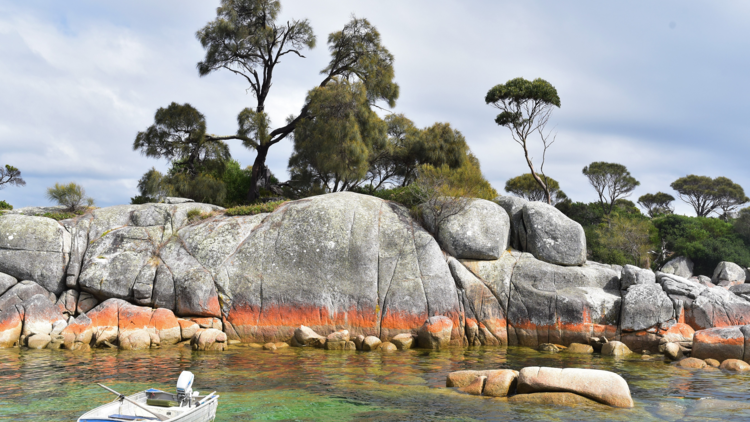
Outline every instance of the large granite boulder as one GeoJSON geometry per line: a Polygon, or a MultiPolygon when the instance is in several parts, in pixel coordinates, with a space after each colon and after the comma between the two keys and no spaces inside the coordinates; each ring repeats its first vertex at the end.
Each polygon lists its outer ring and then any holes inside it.
{"type": "Polygon", "coordinates": [[[12,287],[18,283],[17,279],[9,275],[0,272],[0,297],[8,290],[12,287]]]}
{"type": "Polygon", "coordinates": [[[633,331],[644,330],[670,320],[674,317],[674,310],[672,302],[669,297],[663,290],[660,284],[653,283],[631,285],[623,294],[622,299],[622,309],[620,326],[623,331],[633,331]]]}
{"type": "MultiPolygon", "coordinates": [[[[62,314],[57,306],[52,302],[48,296],[42,294],[38,294],[23,302],[24,314],[24,321],[23,328],[20,339],[20,344],[27,345],[27,339],[38,334],[47,336],[51,334],[56,323],[61,323],[66,324],[67,318],[62,314]]],[[[44,348],[45,344],[38,348],[44,348]]]]}
{"type": "Polygon", "coordinates": [[[732,326],[728,327],[713,328],[697,331],[693,338],[693,347],[691,356],[695,358],[704,359],[712,358],[720,362],[727,359],[741,359],[746,361],[750,361],[750,330],[750,326],[732,326]]]}
{"type": "Polygon", "coordinates": [[[746,278],[745,270],[737,264],[731,262],[723,261],[716,266],[711,280],[714,285],[728,286],[742,284],[745,282],[746,278]]]}
{"type": "Polygon", "coordinates": [[[460,262],[451,256],[448,263],[459,290],[463,303],[466,325],[466,333],[469,344],[494,345],[507,345],[507,322],[505,316],[505,310],[500,304],[498,300],[489,288],[460,262]]]}
{"type": "Polygon", "coordinates": [[[45,288],[34,282],[29,280],[25,280],[16,284],[15,284],[0,296],[0,310],[4,310],[13,306],[19,305],[37,295],[41,295],[44,296],[54,303],[56,299],[55,295],[46,290],[45,288]]]}
{"type": "Polygon", "coordinates": [[[437,228],[434,216],[425,208],[424,213],[424,219],[429,231],[437,235],[437,239],[442,248],[451,255],[457,258],[472,259],[497,259],[509,247],[510,233],[510,219],[507,212],[497,204],[483,199],[470,199],[462,211],[443,219],[437,228]]]}
{"type": "Polygon", "coordinates": [[[680,277],[685,278],[689,278],[693,276],[693,272],[694,264],[689,258],[685,257],[677,257],[667,262],[661,269],[661,272],[674,275],[680,277]]]}
{"type": "Polygon", "coordinates": [[[511,247],[517,250],[522,251],[526,250],[526,229],[524,225],[523,212],[523,207],[528,201],[520,197],[506,196],[500,196],[494,199],[494,202],[503,207],[510,217],[511,229],[510,243],[511,247]]]}
{"type": "Polygon", "coordinates": [[[721,287],[708,288],[696,282],[674,275],[662,273],[657,273],[657,278],[673,302],[677,319],[682,319],[696,330],[700,330],[708,328],[750,324],[750,302],[721,287]]]}
{"type": "Polygon", "coordinates": [[[580,224],[570,219],[557,209],[551,205],[539,202],[529,202],[524,205],[523,212],[523,220],[527,235],[525,251],[534,255],[537,259],[554,264],[569,266],[583,265],[586,261],[586,242],[584,230],[580,224]]]}
{"type": "Polygon", "coordinates": [[[750,302],[750,284],[746,283],[730,286],[728,290],[738,296],[750,302]]]}
{"type": "Polygon", "coordinates": [[[414,222],[404,207],[375,197],[345,192],[314,197],[285,204],[264,219],[216,271],[216,281],[226,320],[226,330],[230,339],[263,343],[289,340],[297,327],[304,325],[323,335],[346,328],[353,337],[375,335],[386,341],[399,333],[415,333],[428,317],[440,315],[450,318],[453,323],[451,341],[460,344],[464,338],[461,308],[455,283],[440,247],[431,235],[414,222]]]}
{"type": "Polygon", "coordinates": [[[623,267],[621,281],[621,289],[626,290],[630,287],[637,284],[652,284],[656,283],[656,278],[654,272],[649,269],[644,269],[628,264],[623,267]]]}
{"type": "Polygon", "coordinates": [[[19,214],[0,215],[0,271],[17,279],[35,281],[49,291],[58,294],[64,290],[66,270],[70,254],[71,242],[71,237],[67,230],[55,220],[43,217],[27,216],[19,214]]]}
{"type": "Polygon", "coordinates": [[[418,335],[418,343],[421,348],[440,350],[449,346],[453,329],[453,323],[450,318],[443,316],[434,316],[427,319],[419,330],[418,335]]]}
{"type": "Polygon", "coordinates": [[[525,367],[519,373],[517,390],[519,394],[525,394],[541,392],[568,392],[577,394],[614,407],[632,408],[634,405],[627,382],[618,374],[607,371],[591,369],[569,368],[525,367]]]}
{"type": "Polygon", "coordinates": [[[516,344],[536,348],[542,343],[564,344],[578,343],[589,344],[589,338],[602,336],[613,338],[617,332],[621,305],[619,274],[612,269],[598,265],[586,265],[579,267],[564,267],[550,264],[536,259],[529,254],[523,254],[516,264],[512,272],[507,314],[509,344],[516,344]]]}

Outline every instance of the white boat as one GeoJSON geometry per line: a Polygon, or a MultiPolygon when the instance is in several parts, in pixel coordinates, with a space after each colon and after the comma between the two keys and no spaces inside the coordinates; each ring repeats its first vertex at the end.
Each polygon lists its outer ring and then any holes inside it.
{"type": "Polygon", "coordinates": [[[213,393],[201,396],[198,392],[192,392],[193,374],[188,371],[183,371],[178,379],[177,390],[175,394],[153,389],[146,390],[129,396],[125,396],[100,384],[98,385],[119,396],[115,400],[92,410],[79,417],[78,422],[110,422],[143,421],[194,422],[213,422],[217,411],[219,395],[213,393]]]}

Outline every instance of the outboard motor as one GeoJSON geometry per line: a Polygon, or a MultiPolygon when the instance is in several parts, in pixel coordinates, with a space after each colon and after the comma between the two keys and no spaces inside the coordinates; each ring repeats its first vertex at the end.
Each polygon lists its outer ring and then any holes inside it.
{"type": "Polygon", "coordinates": [[[190,406],[192,399],[192,387],[194,379],[194,375],[188,371],[183,371],[180,375],[178,379],[176,388],[177,390],[177,399],[181,406],[187,405],[190,406]]]}

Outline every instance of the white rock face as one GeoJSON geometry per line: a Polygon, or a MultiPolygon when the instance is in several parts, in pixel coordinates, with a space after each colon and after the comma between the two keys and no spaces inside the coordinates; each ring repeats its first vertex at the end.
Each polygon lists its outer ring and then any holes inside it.
{"type": "Polygon", "coordinates": [[[656,277],[654,272],[649,269],[644,269],[628,264],[623,267],[622,273],[621,284],[622,290],[626,290],[631,286],[639,284],[652,284],[656,283],[656,277]]]}
{"type": "Polygon", "coordinates": [[[719,285],[725,282],[732,284],[743,284],[746,280],[745,270],[737,264],[731,262],[721,261],[717,266],[713,274],[712,281],[714,284],[719,285]]]}

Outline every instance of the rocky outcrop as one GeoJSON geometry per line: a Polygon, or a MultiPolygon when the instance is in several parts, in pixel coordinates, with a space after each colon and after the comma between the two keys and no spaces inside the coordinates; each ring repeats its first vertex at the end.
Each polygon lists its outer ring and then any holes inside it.
{"type": "Polygon", "coordinates": [[[697,330],[708,328],[750,324],[750,303],[727,290],[720,287],[709,288],[687,279],[674,275],[662,273],[657,273],[657,277],[665,292],[669,295],[673,302],[677,319],[682,320],[697,330]]]}
{"type": "Polygon", "coordinates": [[[581,225],[570,219],[553,206],[539,202],[527,202],[523,208],[523,219],[527,237],[525,250],[538,259],[553,264],[570,266],[581,265],[586,262],[586,241],[584,231],[581,225]]]}
{"type": "Polygon", "coordinates": [[[622,311],[620,324],[622,331],[635,331],[644,330],[658,325],[674,318],[674,310],[672,302],[659,284],[653,283],[646,283],[644,284],[633,284],[623,293],[622,300],[622,311]]]}
{"type": "Polygon", "coordinates": [[[627,382],[619,375],[611,372],[591,369],[565,368],[528,367],[522,369],[519,374],[517,390],[519,394],[525,394],[541,392],[571,392],[614,407],[630,408],[634,406],[627,382]]]}
{"type": "Polygon", "coordinates": [[[512,248],[521,251],[526,250],[526,231],[523,218],[523,207],[528,201],[522,198],[510,196],[500,196],[494,199],[494,202],[500,205],[506,211],[510,218],[511,226],[510,244],[512,248]]]}
{"type": "Polygon", "coordinates": [[[436,241],[412,220],[404,207],[375,198],[351,193],[337,193],[288,203],[266,217],[225,261],[217,272],[217,280],[229,337],[247,342],[263,342],[289,339],[294,329],[303,324],[322,334],[346,328],[353,335],[375,335],[386,341],[403,332],[414,333],[428,317],[445,316],[453,322],[451,341],[461,345],[464,336],[461,306],[453,277],[436,241]]]}
{"type": "Polygon", "coordinates": [[[726,287],[742,284],[745,282],[746,275],[744,269],[738,265],[731,262],[723,261],[717,265],[711,280],[713,284],[726,287]]]}
{"type": "Polygon", "coordinates": [[[711,358],[720,361],[728,359],[737,359],[750,361],[750,341],[750,326],[735,326],[731,327],[712,328],[698,331],[695,333],[692,353],[692,357],[703,359],[711,358]]]}
{"type": "Polygon", "coordinates": [[[473,395],[482,395],[490,397],[505,397],[515,393],[518,371],[503,369],[498,370],[489,370],[479,371],[469,370],[452,372],[448,374],[446,381],[446,386],[458,388],[463,391],[473,395]]]}
{"type": "Polygon", "coordinates": [[[665,263],[661,270],[662,273],[669,274],[684,278],[689,278],[693,276],[693,271],[694,265],[692,261],[688,258],[684,257],[677,257],[665,263]]]}
{"type": "Polygon", "coordinates": [[[507,321],[505,317],[505,309],[507,305],[503,307],[490,289],[460,262],[451,256],[448,263],[462,298],[466,324],[466,334],[469,345],[508,345],[507,330],[507,321]]]}
{"type": "Polygon", "coordinates": [[[434,216],[428,210],[424,211],[425,223],[429,231],[437,234],[437,239],[441,247],[453,257],[465,259],[497,259],[509,247],[511,226],[508,214],[504,209],[497,204],[483,199],[471,199],[461,212],[443,219],[437,228],[434,216]]]}
{"type": "Polygon", "coordinates": [[[637,284],[652,284],[656,283],[656,278],[654,272],[649,269],[644,269],[631,265],[625,265],[622,270],[621,285],[621,290],[626,290],[630,287],[637,284]]]}
{"type": "Polygon", "coordinates": [[[566,345],[575,342],[587,344],[590,338],[603,335],[610,338],[616,336],[620,312],[619,274],[612,270],[602,266],[562,267],[543,262],[528,254],[522,254],[513,268],[510,285],[510,298],[507,312],[509,345],[516,344],[535,348],[541,343],[549,343],[566,345]]]}
{"type": "Polygon", "coordinates": [[[59,295],[65,288],[66,268],[70,256],[71,240],[70,235],[65,228],[52,219],[41,217],[26,216],[17,214],[0,215],[0,272],[4,273],[20,280],[33,280],[49,291],[59,295]]]}
{"type": "Polygon", "coordinates": [[[418,332],[418,342],[420,347],[428,349],[444,349],[450,345],[451,333],[453,329],[453,323],[450,318],[443,316],[434,316],[427,319],[418,332]]]}

